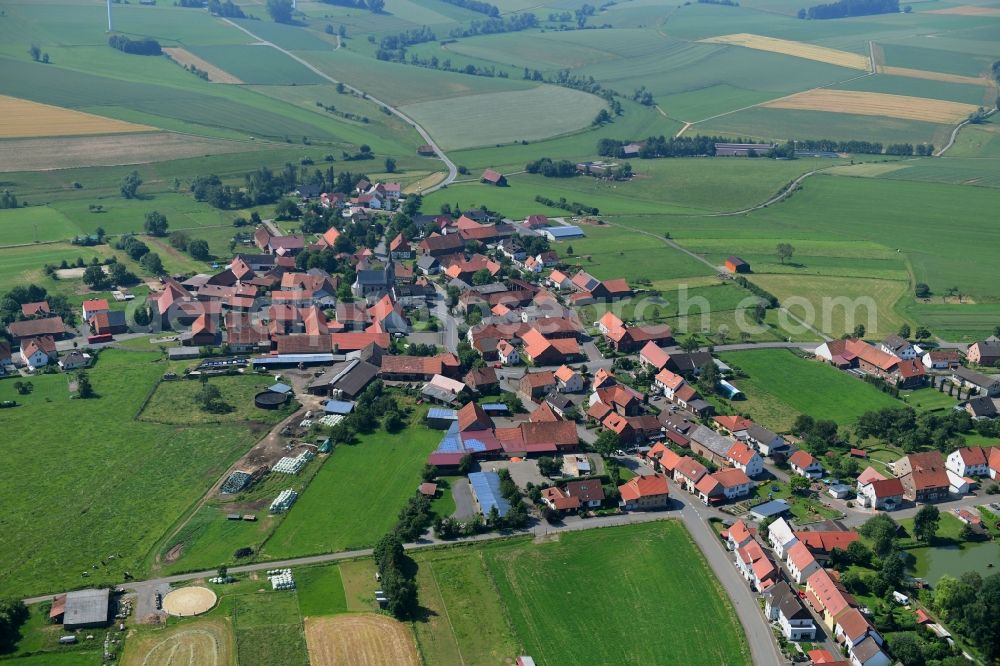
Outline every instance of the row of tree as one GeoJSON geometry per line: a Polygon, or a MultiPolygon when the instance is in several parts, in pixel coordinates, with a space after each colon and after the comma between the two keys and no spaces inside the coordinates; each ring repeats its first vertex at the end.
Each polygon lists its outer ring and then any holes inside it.
{"type": "Polygon", "coordinates": [[[158,41],[150,38],[133,39],[121,34],[114,34],[109,36],[108,41],[108,45],[125,53],[137,55],[162,55],[162,49],[158,41]]]}
{"type": "Polygon", "coordinates": [[[550,207],[562,209],[577,215],[598,215],[600,210],[596,207],[588,206],[578,202],[569,202],[564,197],[560,197],[557,201],[541,195],[536,195],[535,200],[536,202],[550,207]]]}
{"type": "Polygon", "coordinates": [[[449,35],[453,38],[458,38],[489,34],[496,34],[521,31],[537,27],[538,23],[537,16],[532,13],[519,13],[504,17],[491,18],[483,20],[473,20],[468,25],[456,27],[450,31],[449,35]]]}
{"type": "MultiPolygon", "coordinates": [[[[647,138],[642,143],[637,156],[643,159],[670,157],[715,156],[715,143],[727,141],[721,137],[705,136],[699,135],[695,136],[667,137],[661,135],[647,138]]],[[[599,140],[597,144],[597,151],[599,155],[606,157],[622,158],[626,157],[624,147],[634,142],[604,138],[599,140]]]]}
{"type": "Polygon", "coordinates": [[[473,11],[485,14],[491,17],[500,17],[500,11],[498,7],[490,3],[479,0],[443,0],[444,2],[473,11]]]}
{"type": "Polygon", "coordinates": [[[220,0],[208,0],[207,5],[208,11],[214,15],[226,18],[246,18],[246,14],[242,10],[239,5],[237,5],[231,0],[225,0],[220,2],[220,0]]]}
{"type": "Polygon", "coordinates": [[[544,157],[526,164],[525,169],[528,173],[535,174],[540,174],[546,177],[559,178],[569,178],[578,175],[575,163],[568,160],[562,160],[554,161],[550,158],[544,157]]]}
{"type": "Polygon", "coordinates": [[[4,209],[17,208],[19,204],[15,195],[8,190],[4,190],[0,196],[0,209],[4,209]]]}
{"type": "Polygon", "coordinates": [[[817,5],[799,10],[798,15],[799,19],[832,19],[856,16],[860,16],[899,12],[899,0],[839,0],[833,3],[817,5]]]}

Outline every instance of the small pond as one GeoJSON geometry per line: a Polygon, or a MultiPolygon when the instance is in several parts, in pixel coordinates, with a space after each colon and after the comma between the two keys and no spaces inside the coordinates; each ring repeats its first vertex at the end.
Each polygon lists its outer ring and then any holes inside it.
{"type": "Polygon", "coordinates": [[[915,558],[913,569],[914,575],[928,580],[933,586],[944,573],[957,577],[969,571],[976,571],[985,577],[993,573],[1000,573],[1000,541],[969,543],[954,545],[910,549],[906,551],[915,558]]]}

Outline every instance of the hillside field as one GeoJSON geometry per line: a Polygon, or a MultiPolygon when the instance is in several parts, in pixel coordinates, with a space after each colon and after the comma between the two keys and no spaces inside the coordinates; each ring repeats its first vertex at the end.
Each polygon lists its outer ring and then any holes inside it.
{"type": "Polygon", "coordinates": [[[804,359],[787,350],[755,350],[744,352],[724,352],[719,357],[726,363],[743,371],[748,376],[733,382],[746,396],[746,400],[731,402],[733,408],[742,413],[749,413],[752,419],[777,432],[787,432],[798,414],[806,414],[818,419],[832,419],[839,424],[850,425],[864,412],[884,407],[899,406],[900,402],[857,378],[818,361],[804,359]]]}
{"type": "Polygon", "coordinates": [[[62,373],[33,377],[34,392],[26,396],[16,394],[11,380],[0,381],[0,400],[17,400],[21,406],[3,411],[4,428],[19,435],[0,444],[8,463],[0,473],[9,546],[0,552],[0,583],[9,594],[43,593],[82,585],[121,581],[124,570],[140,577],[142,560],[157,539],[218,477],[254,440],[247,424],[165,426],[132,420],[155,380],[165,371],[165,364],[158,362],[159,354],[105,351],[89,374],[99,397],[89,400],[70,400],[67,376],[62,373]],[[49,503],[46,512],[36,511],[43,488],[49,503]],[[94,569],[110,552],[120,556],[94,569]]]}

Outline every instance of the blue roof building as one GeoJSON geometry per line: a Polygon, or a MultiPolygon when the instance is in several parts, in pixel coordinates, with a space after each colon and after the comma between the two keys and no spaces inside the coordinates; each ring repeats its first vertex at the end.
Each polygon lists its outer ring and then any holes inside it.
{"type": "Polygon", "coordinates": [[[329,400],[324,403],[324,411],[328,414],[332,414],[345,415],[350,414],[353,410],[355,403],[347,401],[329,400]]]}
{"type": "Polygon", "coordinates": [[[501,518],[506,516],[511,506],[501,494],[500,485],[500,478],[496,472],[475,472],[469,474],[468,477],[474,500],[480,511],[484,516],[490,513],[491,509],[495,506],[501,518]]]}
{"type": "Polygon", "coordinates": [[[278,382],[268,388],[268,390],[277,393],[283,394],[287,394],[292,392],[292,387],[286,384],[278,382]]]}
{"type": "Polygon", "coordinates": [[[790,512],[790,506],[784,499],[778,499],[757,505],[750,510],[750,514],[753,519],[757,521],[762,521],[772,516],[780,516],[790,512]]]}

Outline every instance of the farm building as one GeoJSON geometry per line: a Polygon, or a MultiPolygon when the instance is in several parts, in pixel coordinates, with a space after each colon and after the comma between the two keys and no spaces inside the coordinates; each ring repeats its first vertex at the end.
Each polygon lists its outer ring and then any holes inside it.
{"type": "Polygon", "coordinates": [[[570,239],[581,238],[585,236],[584,232],[580,227],[573,225],[561,225],[559,226],[553,226],[544,228],[539,231],[542,235],[553,241],[557,241],[570,239]]]}
{"type": "Polygon", "coordinates": [[[484,183],[500,187],[507,186],[507,179],[500,173],[492,169],[486,169],[479,180],[484,183]]]}
{"type": "Polygon", "coordinates": [[[501,517],[505,517],[511,506],[501,494],[499,476],[494,472],[475,472],[468,475],[474,501],[480,513],[485,516],[495,507],[501,517]]]}
{"type": "Polygon", "coordinates": [[[747,273],[751,272],[750,264],[736,255],[727,257],[725,264],[726,269],[734,273],[747,273]]]}
{"type": "Polygon", "coordinates": [[[64,629],[69,630],[105,626],[109,620],[110,588],[81,590],[70,592],[55,599],[50,612],[50,618],[57,621],[61,619],[64,629]]]}
{"type": "Polygon", "coordinates": [[[433,157],[436,153],[434,147],[428,144],[425,144],[418,147],[416,151],[418,155],[426,157],[433,157]]]}
{"type": "Polygon", "coordinates": [[[745,157],[753,155],[764,155],[774,148],[774,144],[727,143],[726,143],[715,143],[715,156],[741,156],[745,157]]]}

